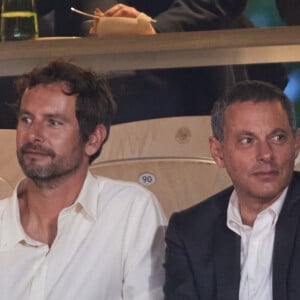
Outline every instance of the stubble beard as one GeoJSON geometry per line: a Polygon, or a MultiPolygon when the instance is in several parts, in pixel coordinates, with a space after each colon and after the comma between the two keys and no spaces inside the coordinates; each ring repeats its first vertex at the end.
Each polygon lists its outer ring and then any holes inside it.
{"type": "MultiPolygon", "coordinates": [[[[82,162],[83,158],[80,150],[78,149],[72,157],[57,157],[55,153],[51,150],[42,148],[41,146],[36,146],[31,144],[27,144],[17,151],[17,155],[19,163],[25,175],[29,178],[39,187],[44,187],[53,188],[57,186],[66,177],[70,175],[76,171],[80,166],[82,162]],[[41,166],[37,164],[34,159],[33,159],[28,162],[26,162],[24,158],[24,154],[29,148],[34,149],[41,151],[47,155],[51,158],[51,162],[45,165],[41,166]]],[[[78,148],[81,146],[78,144],[78,148]]]]}

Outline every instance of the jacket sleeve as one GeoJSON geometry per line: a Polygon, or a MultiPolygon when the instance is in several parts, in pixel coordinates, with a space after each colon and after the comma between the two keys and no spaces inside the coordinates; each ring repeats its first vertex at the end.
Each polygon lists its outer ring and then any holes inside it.
{"type": "Polygon", "coordinates": [[[157,22],[153,24],[154,27],[157,32],[174,32],[187,31],[210,30],[226,28],[230,28],[230,24],[232,20],[243,12],[247,2],[246,0],[175,0],[171,6],[165,11],[160,14],[156,17],[157,22]]]}
{"type": "Polygon", "coordinates": [[[54,9],[55,5],[54,6],[55,1],[53,0],[36,0],[36,5],[37,11],[39,15],[44,15],[48,13],[52,10],[54,9]]]}
{"type": "Polygon", "coordinates": [[[165,269],[166,275],[164,289],[165,296],[165,300],[193,300],[198,299],[198,296],[195,287],[193,274],[189,264],[188,257],[186,253],[184,244],[178,233],[176,222],[176,213],[171,218],[167,229],[166,236],[166,248],[165,269]]]}
{"type": "Polygon", "coordinates": [[[300,12],[300,1],[298,0],[276,0],[276,4],[279,14],[284,22],[288,25],[300,25],[300,16],[299,18],[300,12]]]}

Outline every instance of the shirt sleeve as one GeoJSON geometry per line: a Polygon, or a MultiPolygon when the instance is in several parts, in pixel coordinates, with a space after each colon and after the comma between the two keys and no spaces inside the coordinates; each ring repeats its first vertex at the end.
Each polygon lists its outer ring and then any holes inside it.
{"type": "Polygon", "coordinates": [[[166,221],[161,209],[157,201],[153,195],[149,193],[146,199],[137,199],[134,205],[131,209],[132,213],[129,218],[127,233],[125,237],[125,250],[126,256],[124,259],[124,273],[123,296],[123,300],[162,300],[163,298],[164,268],[163,268],[165,248],[164,239],[165,233],[166,221]]]}

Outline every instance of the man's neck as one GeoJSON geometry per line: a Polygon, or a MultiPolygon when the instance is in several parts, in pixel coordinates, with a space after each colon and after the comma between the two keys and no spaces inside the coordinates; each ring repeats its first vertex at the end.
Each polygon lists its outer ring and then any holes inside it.
{"type": "Polygon", "coordinates": [[[279,197],[277,197],[273,199],[268,200],[256,199],[257,198],[246,199],[242,197],[238,197],[239,206],[241,218],[243,223],[244,224],[252,227],[259,213],[261,212],[273,204],[279,197]]]}
{"type": "Polygon", "coordinates": [[[75,201],[79,194],[83,185],[86,175],[83,173],[79,173],[65,179],[55,186],[51,185],[51,187],[47,188],[35,184],[32,180],[28,179],[25,190],[18,196],[19,200],[20,214],[21,223],[26,233],[33,239],[45,243],[51,246],[57,234],[57,224],[59,213],[65,208],[72,205],[75,201]]]}
{"type": "Polygon", "coordinates": [[[244,205],[240,203],[239,208],[240,206],[240,213],[243,224],[247,225],[252,227],[259,213],[269,206],[252,206],[244,205]]]}

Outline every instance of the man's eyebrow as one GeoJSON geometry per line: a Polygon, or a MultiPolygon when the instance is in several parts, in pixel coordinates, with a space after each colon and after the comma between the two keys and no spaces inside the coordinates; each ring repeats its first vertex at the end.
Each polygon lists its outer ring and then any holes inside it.
{"type": "Polygon", "coordinates": [[[272,131],[273,133],[280,132],[287,132],[289,131],[284,128],[276,128],[272,131]]]}
{"type": "Polygon", "coordinates": [[[59,113],[46,113],[48,114],[44,114],[44,117],[48,119],[58,119],[64,122],[68,122],[69,120],[70,119],[63,114],[59,113]]]}
{"type": "MultiPolygon", "coordinates": [[[[46,118],[56,118],[60,119],[64,121],[67,121],[68,119],[65,115],[58,113],[47,113],[43,115],[46,118]]],[[[22,115],[26,114],[27,115],[31,115],[33,114],[29,111],[25,109],[20,109],[18,114],[19,116],[22,115]]]]}
{"type": "MultiPolygon", "coordinates": [[[[286,129],[282,128],[277,128],[273,129],[269,134],[266,135],[268,136],[272,136],[276,134],[282,133],[283,134],[287,134],[290,132],[286,129]]],[[[242,130],[238,132],[237,132],[236,136],[248,136],[252,137],[257,135],[253,132],[246,130],[242,130]]]]}
{"type": "Polygon", "coordinates": [[[31,114],[28,110],[24,109],[19,109],[18,115],[26,114],[31,115],[31,114]]]}
{"type": "Polygon", "coordinates": [[[43,116],[45,116],[49,118],[66,118],[63,114],[57,113],[48,113],[43,116]]]}
{"type": "Polygon", "coordinates": [[[289,131],[283,128],[276,128],[269,134],[272,135],[280,133],[287,134],[289,133],[289,131]]]}
{"type": "Polygon", "coordinates": [[[243,135],[254,136],[255,134],[255,133],[248,130],[240,130],[242,131],[238,131],[237,134],[238,135],[243,135]]]}

